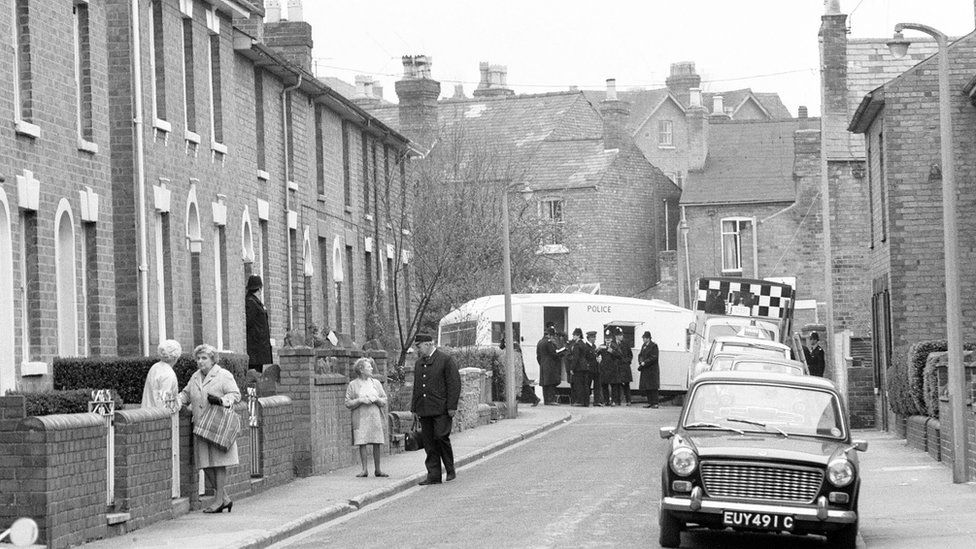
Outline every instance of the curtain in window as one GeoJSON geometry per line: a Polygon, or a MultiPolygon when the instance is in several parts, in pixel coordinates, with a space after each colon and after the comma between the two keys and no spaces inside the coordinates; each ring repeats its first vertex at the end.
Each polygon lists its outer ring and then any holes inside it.
{"type": "Polygon", "coordinates": [[[734,220],[722,220],[722,227],[723,270],[741,270],[739,229],[739,222],[734,220]]]}

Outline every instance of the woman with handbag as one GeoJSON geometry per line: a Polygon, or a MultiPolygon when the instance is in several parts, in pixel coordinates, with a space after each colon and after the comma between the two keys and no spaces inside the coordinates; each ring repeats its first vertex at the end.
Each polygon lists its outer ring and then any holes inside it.
{"type": "Polygon", "coordinates": [[[371,445],[374,464],[374,473],[376,477],[388,477],[389,475],[381,470],[381,446],[385,441],[384,427],[385,421],[384,410],[387,404],[387,396],[380,382],[372,377],[374,363],[371,358],[363,357],[355,361],[354,368],[357,377],[349,382],[345,398],[345,404],[352,412],[352,444],[359,447],[362,471],[357,477],[367,477],[367,445],[371,445]]]}
{"type": "Polygon", "coordinates": [[[231,408],[242,398],[233,374],[217,365],[217,351],[212,345],[204,344],[196,347],[194,353],[198,368],[180,394],[180,403],[190,407],[193,415],[194,431],[193,442],[195,467],[204,470],[204,474],[212,480],[215,490],[213,502],[203,513],[220,513],[225,509],[231,513],[233,504],[226,492],[227,466],[238,465],[238,452],[236,442],[236,432],[240,427],[239,420],[231,408]]]}

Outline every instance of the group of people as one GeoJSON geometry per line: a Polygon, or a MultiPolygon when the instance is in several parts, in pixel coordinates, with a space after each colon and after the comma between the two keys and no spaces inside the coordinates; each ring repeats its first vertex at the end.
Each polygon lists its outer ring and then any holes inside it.
{"type": "MultiPolygon", "coordinates": [[[[597,331],[587,331],[585,340],[581,328],[574,329],[571,338],[563,344],[553,326],[548,326],[543,337],[537,344],[536,355],[540,373],[539,382],[543,389],[543,402],[547,405],[557,405],[556,388],[561,381],[564,370],[571,386],[570,401],[573,406],[590,406],[591,402],[595,406],[618,406],[632,403],[630,384],[633,380],[631,368],[633,353],[621,327],[609,326],[604,333],[604,342],[598,346],[596,342],[597,331]]],[[[659,350],[649,331],[643,333],[643,343],[638,355],[638,370],[640,374],[638,389],[646,396],[648,408],[658,408],[659,370],[659,350]]]]}

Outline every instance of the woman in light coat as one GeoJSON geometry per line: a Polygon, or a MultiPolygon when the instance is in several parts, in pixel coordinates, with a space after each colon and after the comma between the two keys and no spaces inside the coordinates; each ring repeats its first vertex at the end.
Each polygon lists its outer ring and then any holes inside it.
{"type": "Polygon", "coordinates": [[[145,383],[141,404],[142,408],[153,408],[166,407],[173,401],[169,399],[176,399],[179,392],[177,377],[173,368],[182,353],[181,345],[177,341],[169,339],[159,343],[158,352],[159,361],[150,368],[145,383]]]}
{"type": "MultiPolygon", "coordinates": [[[[242,398],[232,373],[217,365],[217,351],[213,346],[204,344],[196,347],[194,353],[198,368],[180,394],[180,402],[191,407],[194,425],[209,406],[223,406],[229,409],[242,398]]],[[[225,509],[231,513],[233,503],[226,492],[227,466],[238,465],[238,451],[236,441],[225,452],[197,434],[193,438],[195,466],[204,470],[204,474],[212,479],[215,489],[214,501],[203,513],[220,513],[225,509]]]]}
{"type": "Polygon", "coordinates": [[[387,396],[380,382],[372,377],[374,363],[371,358],[363,357],[355,361],[354,368],[357,377],[349,382],[346,393],[345,404],[352,412],[352,444],[359,447],[362,471],[357,477],[367,477],[367,444],[372,446],[375,477],[389,477],[381,469],[381,447],[385,442],[384,425],[386,421],[384,411],[387,404],[387,396]]]}

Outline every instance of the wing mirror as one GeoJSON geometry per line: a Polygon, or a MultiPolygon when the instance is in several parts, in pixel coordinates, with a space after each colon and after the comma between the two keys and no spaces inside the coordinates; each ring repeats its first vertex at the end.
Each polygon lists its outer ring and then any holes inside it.
{"type": "Polygon", "coordinates": [[[36,541],[39,533],[38,525],[32,518],[20,518],[12,523],[10,528],[0,533],[0,541],[9,536],[9,540],[14,546],[21,547],[33,545],[36,541]]]}
{"type": "Polygon", "coordinates": [[[869,445],[867,441],[861,440],[854,440],[852,443],[854,449],[861,452],[866,452],[869,445]]]}
{"type": "Polygon", "coordinates": [[[660,427],[659,430],[659,434],[662,439],[669,439],[673,437],[675,433],[675,427],[660,427]]]}

